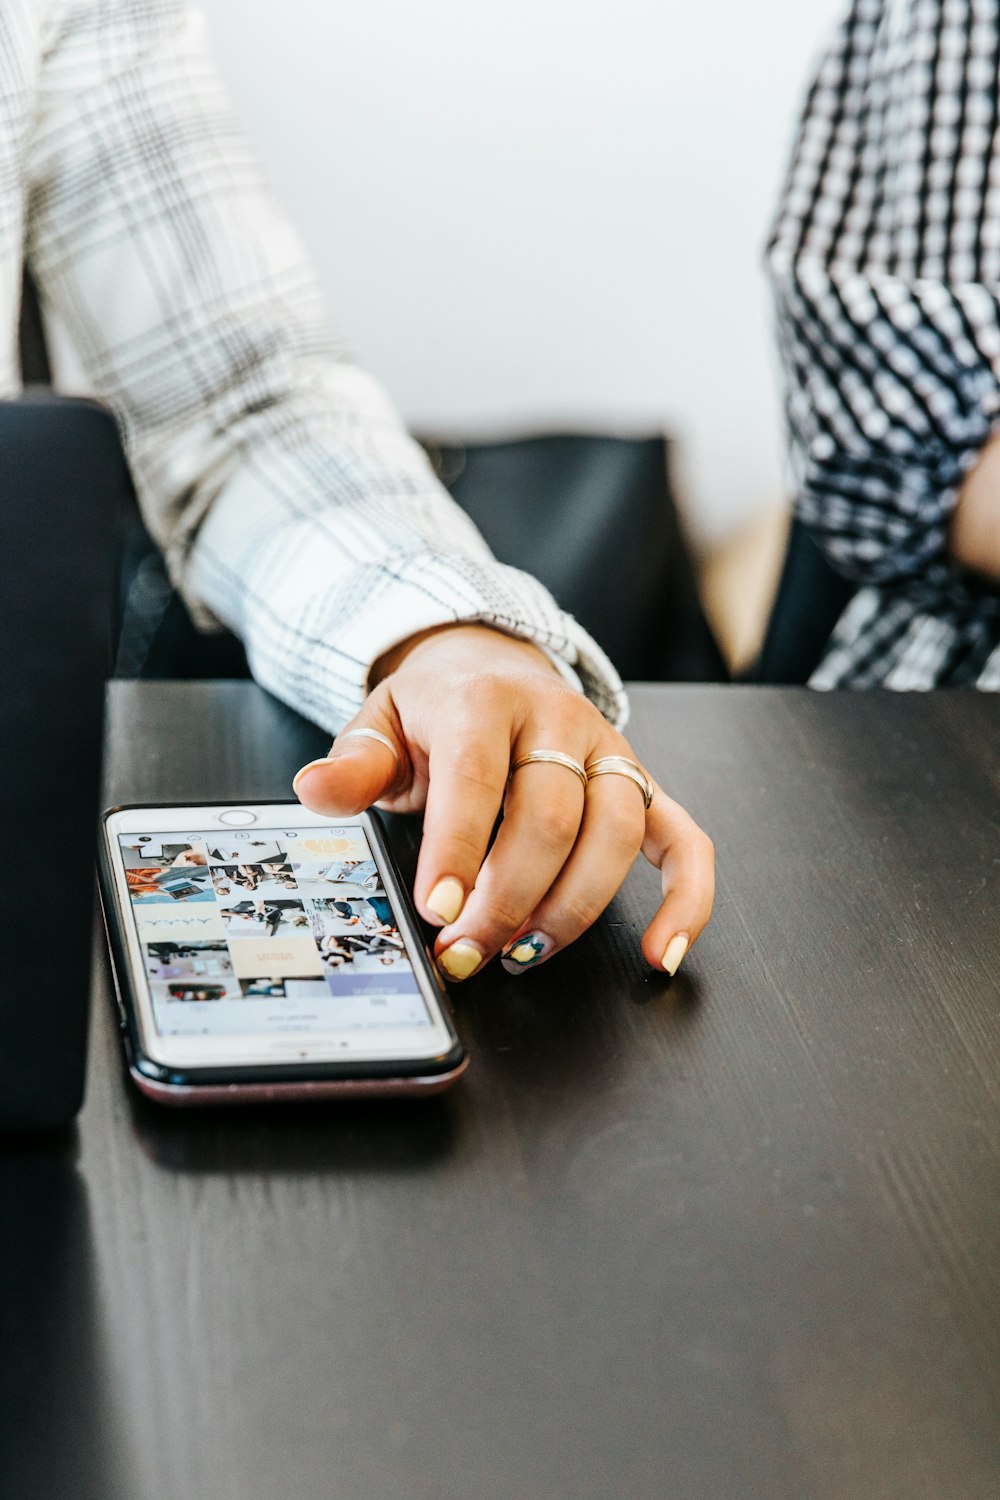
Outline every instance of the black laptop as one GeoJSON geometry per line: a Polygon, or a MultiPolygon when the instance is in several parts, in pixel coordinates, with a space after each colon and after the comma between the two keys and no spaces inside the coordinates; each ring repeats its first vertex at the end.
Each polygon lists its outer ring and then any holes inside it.
{"type": "Polygon", "coordinates": [[[72,1120],[83,1098],[95,901],[94,886],[104,684],[109,668],[122,499],[128,480],[113,418],[96,404],[41,396],[0,403],[0,824],[3,853],[0,859],[0,1130],[52,1128],[72,1120]]]}

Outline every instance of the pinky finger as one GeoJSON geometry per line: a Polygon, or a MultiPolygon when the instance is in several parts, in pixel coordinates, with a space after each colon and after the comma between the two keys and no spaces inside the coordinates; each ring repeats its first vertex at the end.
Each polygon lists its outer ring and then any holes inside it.
{"type": "Polygon", "coordinates": [[[643,936],[642,951],[651,965],[673,975],[709,920],[714,897],[714,849],[711,840],[684,810],[657,788],[647,818],[646,835],[642,848],[644,856],[661,871],[663,902],[643,936]]]}

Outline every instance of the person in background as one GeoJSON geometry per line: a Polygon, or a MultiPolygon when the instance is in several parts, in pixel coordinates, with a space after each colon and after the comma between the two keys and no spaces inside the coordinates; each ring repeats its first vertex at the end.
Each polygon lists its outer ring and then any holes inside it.
{"type": "Polygon", "coordinates": [[[858,585],[810,682],[816,687],[924,689],[942,685],[1000,688],[1000,13],[996,7],[936,0],[855,0],[820,66],[806,105],[768,254],[785,376],[799,515],[836,569],[858,585]]]}
{"type": "Polygon", "coordinates": [[[242,637],[253,674],[268,690],[338,736],[330,756],[303,769],[294,783],[303,802],[319,813],[345,816],[371,804],[426,814],[414,896],[423,917],[439,926],[436,959],[452,978],[466,978],[527,929],[542,935],[541,959],[577,938],[610,901],[640,848],[663,873],[663,902],[642,939],[647,961],[672,973],[708,919],[713,893],[712,844],[683,809],[646,781],[622,732],[628,710],[621,683],[601,650],[531,577],[500,565],[437,481],[376,382],[349,359],[330,323],[299,241],[267,188],[210,61],[201,13],[181,0],[5,0],[0,9],[0,397],[17,392],[16,329],[22,258],[26,258],[45,305],[61,319],[98,394],[117,412],[144,518],[196,620],[209,628],[221,621],[242,637]],[[501,832],[486,854],[513,764],[534,751],[545,756],[516,770],[501,832]],[[623,759],[589,781],[572,769],[611,756],[623,759]]]}

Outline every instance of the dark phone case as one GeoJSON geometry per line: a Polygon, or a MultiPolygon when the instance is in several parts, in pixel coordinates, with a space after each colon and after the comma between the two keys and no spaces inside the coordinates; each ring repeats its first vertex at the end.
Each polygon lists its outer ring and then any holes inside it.
{"type": "MultiPolygon", "coordinates": [[[[315,1100],[325,1098],[393,1097],[439,1093],[458,1079],[468,1066],[468,1059],[454,1029],[445,993],[428,959],[426,964],[453,1043],[448,1052],[433,1060],[357,1064],[283,1065],[264,1067],[232,1069],[180,1069],[165,1067],[143,1054],[137,1018],[137,1006],[108,845],[107,821],[114,812],[155,810],[164,804],[130,804],[107,809],[103,815],[99,855],[99,886],[129,1072],[138,1089],[155,1101],[180,1106],[315,1100]]],[[[401,907],[415,935],[420,932],[382,832],[373,816],[371,829],[387,878],[386,887],[395,906],[401,907]]],[[[246,801],[241,806],[280,806],[276,802],[246,801]]],[[[185,803],[185,807],[218,807],[217,803],[185,803]]]]}

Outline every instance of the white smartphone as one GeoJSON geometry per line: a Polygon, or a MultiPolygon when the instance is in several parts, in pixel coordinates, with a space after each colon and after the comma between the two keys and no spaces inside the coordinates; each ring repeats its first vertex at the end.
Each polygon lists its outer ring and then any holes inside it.
{"type": "Polygon", "coordinates": [[[130,1073],[140,1090],[165,1103],[194,1104],[340,1095],[437,1092],[455,1081],[468,1063],[447,1011],[445,995],[379,827],[371,814],[333,821],[320,818],[297,803],[117,808],[105,813],[101,857],[101,891],[130,1073]]]}

